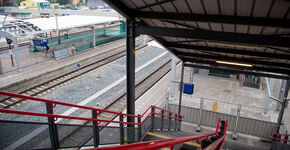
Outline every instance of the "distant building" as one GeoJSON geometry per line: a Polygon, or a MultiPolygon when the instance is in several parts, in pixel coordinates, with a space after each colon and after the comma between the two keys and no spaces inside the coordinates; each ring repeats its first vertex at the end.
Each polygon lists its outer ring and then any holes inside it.
{"type": "Polygon", "coordinates": [[[87,0],[87,7],[91,8],[95,8],[96,10],[96,8],[105,7],[107,6],[105,2],[102,1],[104,0],[87,0]]]}
{"type": "Polygon", "coordinates": [[[44,9],[50,8],[50,2],[45,0],[24,0],[26,1],[22,1],[20,4],[20,6],[23,6],[29,8],[37,8],[35,9],[39,8],[44,9]]]}
{"type": "Polygon", "coordinates": [[[15,6],[17,4],[17,0],[0,0],[0,6],[15,6]]]}

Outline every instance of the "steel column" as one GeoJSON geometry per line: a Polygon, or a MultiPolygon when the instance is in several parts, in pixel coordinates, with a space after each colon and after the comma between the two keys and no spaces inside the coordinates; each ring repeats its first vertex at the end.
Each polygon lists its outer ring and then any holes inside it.
{"type": "Polygon", "coordinates": [[[95,29],[95,25],[93,25],[92,28],[92,47],[94,48],[96,45],[96,40],[95,29]]]}
{"type": "Polygon", "coordinates": [[[201,132],[202,129],[201,124],[202,113],[203,107],[203,100],[205,99],[201,98],[200,100],[200,104],[199,115],[199,119],[198,126],[196,130],[197,132],[201,132]]]}
{"type": "Polygon", "coordinates": [[[287,104],[288,98],[287,100],[288,95],[290,80],[288,80],[286,84],[284,95],[284,96],[281,108],[278,119],[278,122],[277,133],[281,132],[280,131],[280,130],[282,123],[284,113],[285,109],[285,108],[287,104]]]}
{"type": "Polygon", "coordinates": [[[106,25],[105,23],[103,29],[104,27],[104,36],[106,36],[106,25]]]}
{"type": "MultiPolygon", "coordinates": [[[[99,145],[99,129],[97,125],[97,122],[95,121],[93,121],[92,125],[93,123],[93,135],[94,147],[98,147],[99,145]]],[[[96,113],[98,113],[94,110],[92,110],[92,118],[97,118],[96,113]]]]}
{"type": "MultiPolygon", "coordinates": [[[[123,123],[120,123],[120,145],[124,144],[124,128],[123,123]]],[[[123,122],[123,115],[119,115],[119,121],[122,122],[123,122]]]]}
{"type": "Polygon", "coordinates": [[[14,45],[14,49],[13,50],[15,54],[17,68],[18,69],[22,68],[21,67],[21,65],[19,55],[18,41],[17,38],[14,45]]]}
{"type": "Polygon", "coordinates": [[[184,62],[182,62],[181,76],[180,87],[180,94],[179,101],[178,114],[181,114],[181,106],[182,98],[183,88],[183,84],[184,70],[184,62]]]}
{"type": "MultiPolygon", "coordinates": [[[[126,69],[127,77],[127,114],[135,115],[135,22],[132,20],[127,20],[127,25],[126,44],[126,59],[127,65],[126,63],[127,71],[126,69]]],[[[127,121],[130,122],[134,122],[134,118],[132,117],[127,117],[127,121]]],[[[128,126],[132,126],[134,125],[130,125],[128,126]]]]}
{"type": "MultiPolygon", "coordinates": [[[[278,99],[281,100],[283,100],[285,91],[285,87],[286,87],[287,80],[282,80],[281,87],[280,86],[280,91],[278,99]]],[[[281,104],[282,103],[278,102],[276,104],[276,109],[278,112],[281,108],[281,104]]]]}
{"type": "MultiPolygon", "coordinates": [[[[47,117],[48,121],[49,130],[50,136],[51,146],[53,150],[57,150],[59,146],[58,137],[58,132],[55,124],[54,123],[55,119],[54,121],[54,117],[47,117]]],[[[49,103],[46,103],[47,114],[53,114],[53,105],[49,103]]]]}
{"type": "Polygon", "coordinates": [[[189,82],[189,83],[193,83],[193,72],[194,68],[188,68],[190,69],[189,82]]]}
{"type": "Polygon", "coordinates": [[[236,120],[233,135],[232,133],[232,138],[236,140],[238,138],[237,133],[238,123],[240,115],[241,108],[241,104],[239,104],[237,109],[236,120]]]}
{"type": "Polygon", "coordinates": [[[172,58],[171,61],[172,59],[171,64],[171,73],[170,77],[171,75],[170,90],[170,97],[172,98],[174,97],[175,89],[175,83],[172,81],[175,81],[176,75],[176,62],[177,58],[173,55],[172,54],[172,58]]]}

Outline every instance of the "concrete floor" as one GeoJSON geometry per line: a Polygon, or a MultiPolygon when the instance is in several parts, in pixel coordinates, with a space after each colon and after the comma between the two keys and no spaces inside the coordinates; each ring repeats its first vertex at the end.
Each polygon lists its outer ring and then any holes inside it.
{"type": "MultiPolygon", "coordinates": [[[[247,117],[249,118],[265,120],[266,121],[277,122],[279,112],[275,110],[276,106],[275,102],[270,103],[270,109],[268,114],[263,114],[264,102],[266,95],[266,89],[261,88],[259,89],[244,87],[240,84],[242,83],[237,80],[218,77],[208,76],[198,74],[194,74],[193,78],[193,82],[195,86],[193,95],[183,94],[182,99],[182,105],[192,107],[199,108],[200,104],[200,99],[203,98],[204,100],[204,109],[208,110],[212,110],[213,105],[214,101],[218,103],[217,112],[229,114],[236,114],[237,110],[238,104],[242,104],[241,111],[241,116],[247,117]]],[[[176,84],[174,97],[170,99],[170,103],[178,104],[179,100],[179,86],[180,85],[176,84]]],[[[189,82],[189,68],[186,67],[185,70],[184,82],[189,82]]],[[[181,65],[177,66],[177,73],[176,80],[179,81],[180,79],[181,65]]]]}

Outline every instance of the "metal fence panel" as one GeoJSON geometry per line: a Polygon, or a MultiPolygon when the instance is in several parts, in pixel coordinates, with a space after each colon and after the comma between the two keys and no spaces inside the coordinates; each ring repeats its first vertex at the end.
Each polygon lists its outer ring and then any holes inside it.
{"type": "Polygon", "coordinates": [[[47,123],[37,123],[29,122],[9,121],[0,121],[0,149],[50,149],[51,147],[49,132],[47,123]],[[19,143],[14,143],[18,141],[23,141],[23,144],[19,143]],[[29,138],[29,135],[33,137],[29,138]],[[32,134],[33,131],[33,136],[32,134]]]}
{"type": "Polygon", "coordinates": [[[238,128],[237,129],[239,133],[243,133],[252,135],[267,138],[269,138],[271,133],[274,133],[276,128],[277,128],[277,123],[263,121],[252,119],[247,118],[243,117],[240,117],[239,120],[238,128]]]}
{"type": "MultiPolygon", "coordinates": [[[[240,117],[239,120],[237,130],[238,133],[242,133],[256,136],[265,138],[269,138],[271,133],[275,132],[276,126],[277,128],[277,123],[258,120],[250,118],[240,117]]],[[[201,126],[202,125],[215,128],[217,124],[218,118],[220,118],[223,120],[228,120],[228,130],[230,131],[234,131],[236,119],[236,116],[234,115],[220,113],[207,110],[202,110],[201,122],[201,126]]],[[[184,115],[184,120],[185,122],[196,123],[197,125],[199,118],[199,110],[198,108],[194,108],[183,106],[182,107],[181,114],[184,115]]],[[[179,105],[173,104],[168,104],[170,105],[168,107],[169,111],[177,112],[178,106],[179,105]]]]}
{"type": "Polygon", "coordinates": [[[161,125],[162,119],[157,117],[154,117],[154,129],[160,129],[161,127],[161,125]]]}

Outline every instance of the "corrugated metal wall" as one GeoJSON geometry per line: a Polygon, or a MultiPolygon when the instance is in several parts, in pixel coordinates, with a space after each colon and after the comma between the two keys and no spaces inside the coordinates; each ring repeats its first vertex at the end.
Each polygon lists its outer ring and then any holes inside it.
{"type": "MultiPolygon", "coordinates": [[[[267,122],[265,121],[248,118],[243,117],[239,117],[239,121],[237,131],[238,133],[242,133],[256,136],[265,138],[269,138],[271,133],[274,133],[277,126],[277,123],[271,122],[267,122]]],[[[202,125],[215,128],[219,117],[223,120],[228,120],[229,130],[232,131],[234,130],[236,120],[236,116],[232,115],[215,112],[206,110],[202,110],[201,125],[202,125]]],[[[184,121],[192,123],[198,124],[199,120],[199,110],[198,108],[194,108],[183,106],[182,105],[181,112],[183,116],[184,114],[184,121]]],[[[177,112],[178,109],[178,105],[173,104],[169,104],[168,108],[169,110],[170,111],[177,112]]]]}

